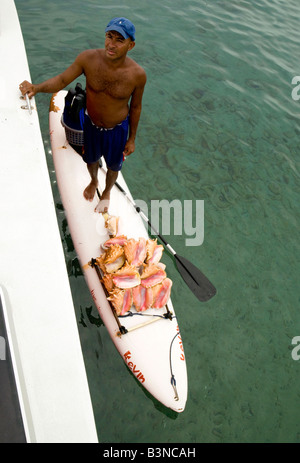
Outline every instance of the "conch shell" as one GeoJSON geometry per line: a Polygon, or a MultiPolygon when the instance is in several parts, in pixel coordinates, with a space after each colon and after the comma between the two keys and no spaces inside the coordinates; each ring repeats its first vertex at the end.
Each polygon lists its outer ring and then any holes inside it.
{"type": "Polygon", "coordinates": [[[138,267],[142,265],[147,255],[146,240],[145,238],[141,238],[137,241],[131,238],[124,245],[124,251],[126,259],[128,263],[138,267]]]}
{"type": "Polygon", "coordinates": [[[111,273],[104,273],[104,274],[102,278],[103,283],[108,292],[111,293],[114,289],[115,287],[113,281],[113,274],[111,273]]]}
{"type": "Polygon", "coordinates": [[[106,250],[111,246],[115,244],[117,244],[121,246],[125,246],[124,245],[127,241],[127,237],[124,235],[119,235],[109,239],[102,244],[102,248],[105,250],[106,250]]]}
{"type": "Polygon", "coordinates": [[[126,262],[126,263],[121,269],[114,273],[113,280],[113,284],[114,282],[115,286],[121,289],[133,288],[141,283],[141,278],[139,273],[135,267],[131,265],[126,262]]]}
{"type": "Polygon", "coordinates": [[[144,287],[148,288],[160,283],[166,278],[166,272],[158,265],[153,264],[149,264],[145,266],[144,265],[144,269],[141,275],[141,283],[144,287]]]}
{"type": "Polygon", "coordinates": [[[119,217],[109,215],[107,212],[103,214],[103,216],[105,220],[105,228],[109,229],[108,230],[108,234],[113,237],[117,236],[118,230],[119,217]]]}
{"type": "Polygon", "coordinates": [[[111,273],[115,272],[122,267],[125,261],[125,257],[123,248],[120,245],[116,244],[109,247],[109,248],[104,255],[103,259],[103,263],[105,268],[106,273],[111,273]]]}
{"type": "Polygon", "coordinates": [[[158,284],[150,289],[152,289],[153,299],[154,301],[152,307],[156,309],[158,309],[162,307],[167,303],[170,296],[172,284],[172,280],[169,279],[169,278],[165,278],[160,284],[158,284]]]}
{"type": "Polygon", "coordinates": [[[132,289],[133,303],[135,307],[138,312],[143,311],[148,309],[152,306],[153,302],[153,295],[152,288],[145,288],[144,286],[140,285],[133,288],[132,289]]]}
{"type": "Polygon", "coordinates": [[[112,304],[114,307],[118,316],[120,315],[124,315],[130,308],[132,304],[132,290],[130,289],[121,289],[117,288],[109,295],[108,299],[112,304]]]}
{"type": "MultiPolygon", "coordinates": [[[[149,263],[156,264],[160,261],[164,249],[162,245],[157,245],[156,242],[158,240],[155,240],[155,247],[151,242],[151,245],[148,244],[147,249],[147,257],[146,262],[149,263]]],[[[149,243],[150,240],[149,239],[147,243],[149,243]]],[[[154,241],[152,240],[151,240],[152,242],[154,241]]]]}

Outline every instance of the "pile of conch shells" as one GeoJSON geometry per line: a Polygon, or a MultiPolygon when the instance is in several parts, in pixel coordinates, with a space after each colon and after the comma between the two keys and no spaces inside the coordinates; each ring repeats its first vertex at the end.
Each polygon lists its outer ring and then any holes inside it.
{"type": "Polygon", "coordinates": [[[123,235],[119,235],[111,238],[102,245],[103,254],[96,259],[96,263],[101,269],[103,277],[103,283],[106,289],[109,294],[108,299],[114,307],[118,315],[124,315],[133,305],[138,312],[152,308],[157,309],[163,307],[167,302],[170,297],[172,282],[166,275],[165,266],[160,260],[163,252],[163,246],[157,244],[157,240],[141,238],[137,240],[132,238],[128,239],[123,235]]]}

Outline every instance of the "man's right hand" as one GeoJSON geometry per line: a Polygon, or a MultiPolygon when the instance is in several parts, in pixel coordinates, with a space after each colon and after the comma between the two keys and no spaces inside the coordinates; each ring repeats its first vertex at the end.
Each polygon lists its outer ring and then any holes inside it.
{"type": "Polygon", "coordinates": [[[23,96],[27,93],[30,99],[31,98],[37,93],[37,92],[35,87],[36,86],[25,80],[19,86],[19,88],[23,96]]]}

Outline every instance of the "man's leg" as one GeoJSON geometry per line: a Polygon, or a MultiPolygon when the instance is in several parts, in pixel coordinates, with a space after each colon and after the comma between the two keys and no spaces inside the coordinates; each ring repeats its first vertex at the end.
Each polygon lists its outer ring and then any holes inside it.
{"type": "Polygon", "coordinates": [[[87,167],[91,177],[91,181],[90,183],[85,189],[83,193],[84,196],[86,200],[92,201],[94,197],[98,184],[98,177],[97,177],[99,165],[99,161],[95,161],[97,162],[91,164],[87,164],[87,167]]]}
{"type": "Polygon", "coordinates": [[[96,208],[95,207],[95,211],[101,213],[108,212],[109,203],[111,190],[117,179],[118,175],[118,171],[112,171],[112,170],[108,168],[106,176],[106,185],[104,190],[101,196],[101,198],[96,208]]]}

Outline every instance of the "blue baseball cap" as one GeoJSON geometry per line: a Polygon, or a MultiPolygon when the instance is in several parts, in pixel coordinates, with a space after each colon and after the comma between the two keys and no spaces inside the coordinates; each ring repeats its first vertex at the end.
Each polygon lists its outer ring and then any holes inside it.
{"type": "Polygon", "coordinates": [[[105,32],[111,31],[115,31],[121,34],[125,39],[130,38],[131,38],[131,40],[135,41],[135,27],[131,21],[126,18],[122,17],[118,18],[113,18],[108,24],[105,30],[105,32]]]}

